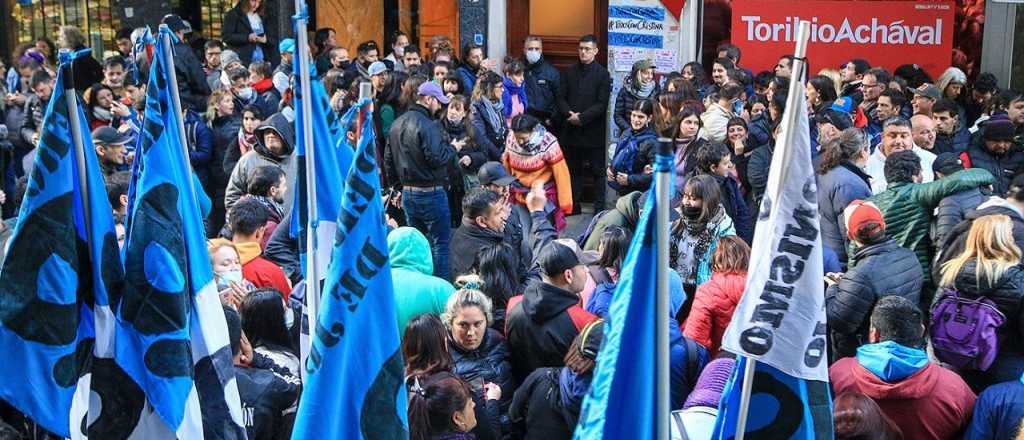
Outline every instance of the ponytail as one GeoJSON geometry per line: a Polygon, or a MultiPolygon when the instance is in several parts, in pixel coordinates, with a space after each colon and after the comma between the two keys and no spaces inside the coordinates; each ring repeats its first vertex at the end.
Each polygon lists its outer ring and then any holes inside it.
{"type": "Polygon", "coordinates": [[[840,165],[842,162],[850,160],[856,156],[861,150],[869,147],[869,142],[866,135],[861,129],[855,128],[849,128],[842,131],[838,137],[821,146],[821,152],[818,167],[818,174],[823,175],[834,168],[840,165]]]}
{"type": "Polygon", "coordinates": [[[464,409],[472,396],[469,388],[465,382],[457,376],[449,372],[441,372],[429,376],[411,375],[405,379],[409,397],[408,404],[408,422],[410,431],[410,440],[428,440],[434,436],[442,433],[459,431],[453,420],[453,414],[464,409]]]}

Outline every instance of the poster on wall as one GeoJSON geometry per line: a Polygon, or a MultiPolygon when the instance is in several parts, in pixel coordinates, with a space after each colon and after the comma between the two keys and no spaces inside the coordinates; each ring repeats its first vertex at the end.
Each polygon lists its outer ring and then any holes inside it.
{"type": "Polygon", "coordinates": [[[792,51],[797,25],[802,20],[811,21],[811,34],[807,52],[811,73],[826,68],[836,69],[853,58],[864,58],[873,66],[881,66],[890,71],[903,64],[918,64],[935,79],[950,65],[952,57],[955,6],[952,1],[891,1],[879,2],[762,0],[737,0],[732,3],[732,21],[731,42],[741,49],[743,65],[755,72],[772,69],[780,57],[792,51]]]}

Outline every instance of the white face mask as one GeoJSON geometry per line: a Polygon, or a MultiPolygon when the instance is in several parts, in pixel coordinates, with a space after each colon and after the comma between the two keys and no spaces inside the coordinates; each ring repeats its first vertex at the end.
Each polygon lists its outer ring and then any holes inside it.
{"type": "Polygon", "coordinates": [[[285,305],[284,319],[286,328],[292,329],[295,319],[294,312],[292,308],[285,305]]]}
{"type": "Polygon", "coordinates": [[[539,61],[542,55],[540,51],[527,51],[526,54],[526,58],[528,62],[528,63],[533,64],[539,61]]]}
{"type": "Polygon", "coordinates": [[[243,281],[243,276],[241,270],[234,270],[225,272],[216,273],[217,283],[218,290],[222,290],[230,287],[231,283],[235,283],[241,285],[243,281]]]}
{"type": "Polygon", "coordinates": [[[246,87],[238,92],[238,97],[244,101],[248,101],[253,98],[255,92],[252,87],[246,87]]]}
{"type": "Polygon", "coordinates": [[[400,58],[404,56],[405,51],[405,47],[395,47],[394,49],[393,47],[394,54],[396,58],[400,58]]]}

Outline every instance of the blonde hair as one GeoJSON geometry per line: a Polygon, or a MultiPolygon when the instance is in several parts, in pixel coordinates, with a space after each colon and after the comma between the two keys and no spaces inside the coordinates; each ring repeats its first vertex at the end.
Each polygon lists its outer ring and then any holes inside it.
{"type": "MultiPolygon", "coordinates": [[[[230,90],[226,89],[219,89],[212,92],[208,101],[208,106],[205,115],[206,122],[212,126],[213,122],[218,115],[217,112],[217,106],[222,99],[227,97],[230,98],[232,97],[230,90]]],[[[234,114],[239,114],[242,109],[235,109],[236,113],[234,114]]]]}
{"type": "Polygon", "coordinates": [[[963,252],[942,265],[942,276],[940,286],[952,286],[959,272],[967,262],[975,260],[977,265],[976,276],[976,282],[979,283],[983,275],[988,279],[994,281],[999,279],[1006,270],[1020,263],[1022,255],[1021,249],[1015,244],[1012,232],[1013,226],[1012,222],[1007,215],[991,215],[981,217],[975,220],[969,232],[963,252]]]}
{"type": "Polygon", "coordinates": [[[446,327],[451,330],[454,319],[463,308],[472,307],[477,307],[485,317],[487,327],[493,322],[492,311],[492,302],[482,291],[474,289],[464,288],[453,293],[448,299],[445,310],[441,315],[441,320],[446,327]]]}
{"type": "Polygon", "coordinates": [[[234,243],[229,240],[222,238],[215,238],[207,241],[207,247],[208,253],[210,260],[212,266],[213,262],[213,257],[215,253],[224,247],[228,247],[235,251],[236,255],[239,255],[238,250],[234,243]]]}
{"type": "Polygon", "coordinates": [[[825,76],[832,80],[836,92],[836,96],[842,96],[841,91],[842,93],[843,85],[842,78],[839,71],[834,69],[830,69],[826,68],[819,71],[818,74],[819,75],[825,76]]]}

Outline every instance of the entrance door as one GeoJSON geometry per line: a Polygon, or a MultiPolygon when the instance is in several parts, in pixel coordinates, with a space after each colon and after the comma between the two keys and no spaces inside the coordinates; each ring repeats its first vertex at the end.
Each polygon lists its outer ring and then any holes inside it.
{"type": "Polygon", "coordinates": [[[538,35],[544,40],[544,57],[560,69],[578,61],[578,38],[590,33],[596,36],[602,49],[599,53],[598,61],[606,65],[606,55],[607,39],[606,35],[608,0],[560,0],[554,3],[549,0],[508,0],[507,5],[508,24],[507,49],[510,56],[523,57],[523,42],[528,35],[538,35]]]}
{"type": "Polygon", "coordinates": [[[459,35],[458,0],[442,0],[438,1],[420,0],[419,5],[419,40],[421,53],[426,54],[426,45],[434,35],[449,36],[457,53],[462,49],[458,47],[460,39],[459,35]]]}

